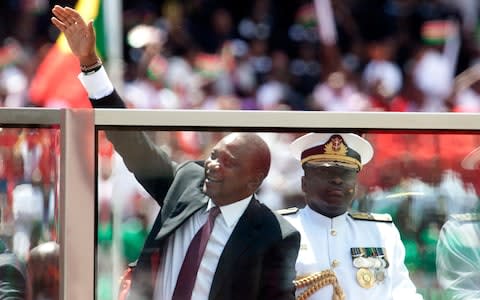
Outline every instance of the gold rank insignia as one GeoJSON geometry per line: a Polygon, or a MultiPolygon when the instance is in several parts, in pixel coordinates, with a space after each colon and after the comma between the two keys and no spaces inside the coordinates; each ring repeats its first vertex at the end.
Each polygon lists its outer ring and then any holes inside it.
{"type": "Polygon", "coordinates": [[[352,218],[356,220],[373,221],[382,222],[386,222],[391,223],[392,219],[390,215],[388,214],[369,213],[365,212],[350,212],[349,215],[352,218]]]}
{"type": "Polygon", "coordinates": [[[297,213],[299,210],[299,208],[297,207],[289,207],[291,208],[280,209],[276,211],[278,214],[283,215],[289,215],[297,213]]]}

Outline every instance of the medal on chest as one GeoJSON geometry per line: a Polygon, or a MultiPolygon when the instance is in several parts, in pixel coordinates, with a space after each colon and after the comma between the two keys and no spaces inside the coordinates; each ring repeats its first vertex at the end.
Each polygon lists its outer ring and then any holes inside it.
{"type": "Polygon", "coordinates": [[[352,262],[353,266],[357,269],[356,276],[357,283],[363,288],[372,288],[376,283],[378,284],[384,281],[386,274],[386,268],[388,268],[389,264],[385,254],[385,248],[351,248],[352,262]]]}

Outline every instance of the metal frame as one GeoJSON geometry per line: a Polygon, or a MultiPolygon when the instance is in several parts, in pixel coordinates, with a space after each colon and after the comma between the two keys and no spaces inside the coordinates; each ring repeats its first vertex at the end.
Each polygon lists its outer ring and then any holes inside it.
{"type": "Polygon", "coordinates": [[[391,129],[452,130],[480,130],[480,114],[470,113],[407,113],[385,112],[330,112],[308,111],[208,111],[182,110],[133,110],[97,109],[95,115],[95,126],[143,127],[141,126],[175,127],[243,128],[249,129],[256,128],[293,129],[353,129],[357,128],[368,129],[391,129]]]}
{"type": "Polygon", "coordinates": [[[95,291],[94,284],[95,255],[94,251],[95,241],[95,187],[95,140],[93,118],[93,110],[63,110],[61,126],[61,138],[62,144],[60,194],[60,223],[61,229],[60,240],[61,258],[60,263],[62,278],[60,285],[61,299],[75,300],[88,299],[90,294],[94,300],[95,291]]]}

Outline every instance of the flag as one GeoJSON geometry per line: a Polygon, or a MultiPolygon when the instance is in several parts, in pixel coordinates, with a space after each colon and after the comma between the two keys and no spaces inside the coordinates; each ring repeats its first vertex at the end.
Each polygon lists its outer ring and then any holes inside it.
{"type": "Polygon", "coordinates": [[[295,23],[301,25],[306,28],[312,28],[316,26],[317,26],[317,20],[316,16],[315,7],[313,3],[308,3],[299,7],[298,10],[295,15],[295,23]]]}
{"type": "Polygon", "coordinates": [[[455,34],[455,28],[453,23],[449,20],[431,20],[423,23],[421,27],[421,37],[423,42],[428,45],[443,45],[450,36],[455,34]]]}
{"type": "MultiPolygon", "coordinates": [[[[86,108],[91,106],[86,92],[78,79],[78,75],[80,71],[79,61],[71,51],[63,32],[57,39],[55,43],[49,50],[38,67],[30,85],[29,94],[32,104],[42,107],[47,107],[86,108]]],[[[101,0],[79,0],[75,7],[84,20],[88,21],[93,19],[97,37],[97,46],[100,56],[104,59],[105,47],[104,42],[103,19],[101,0]]]]}

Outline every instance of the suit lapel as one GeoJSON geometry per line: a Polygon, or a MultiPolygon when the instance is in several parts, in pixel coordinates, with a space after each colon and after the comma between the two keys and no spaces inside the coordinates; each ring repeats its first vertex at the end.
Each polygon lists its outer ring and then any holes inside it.
{"type": "Polygon", "coordinates": [[[157,240],[162,239],[170,234],[174,230],[180,226],[186,220],[193,214],[208,203],[208,196],[203,193],[198,187],[190,187],[179,200],[177,204],[173,210],[163,224],[155,238],[157,240]]]}
{"type": "Polygon", "coordinates": [[[239,220],[232,233],[222,253],[217,266],[210,291],[209,299],[217,299],[223,285],[223,280],[235,272],[234,268],[235,266],[235,262],[240,255],[249,247],[251,247],[259,231],[260,221],[261,218],[257,217],[258,210],[257,209],[258,202],[253,198],[244,213],[239,220]]]}
{"type": "MultiPolygon", "coordinates": [[[[182,224],[193,214],[198,210],[207,205],[209,197],[202,192],[201,188],[195,187],[190,187],[182,195],[174,208],[169,214],[164,223],[158,222],[154,226],[161,226],[159,232],[155,235],[155,239],[151,240],[145,246],[142,253],[142,258],[143,264],[137,265],[137,269],[149,270],[148,274],[151,274],[151,281],[150,292],[153,293],[159,262],[161,258],[159,255],[165,238],[169,236],[172,232],[182,224]]],[[[142,281],[146,283],[150,283],[150,281],[142,281]]]]}

